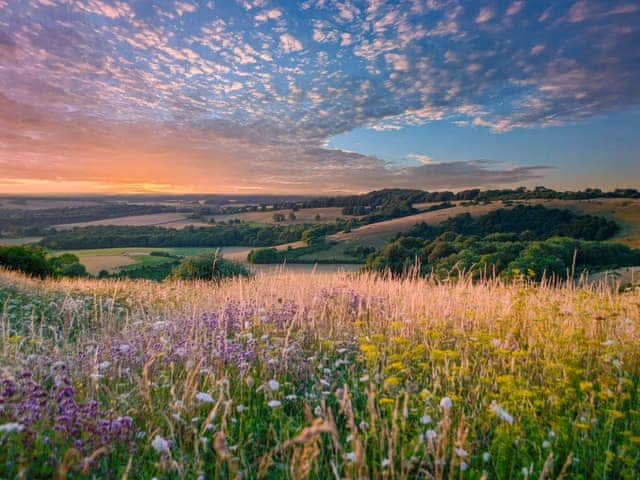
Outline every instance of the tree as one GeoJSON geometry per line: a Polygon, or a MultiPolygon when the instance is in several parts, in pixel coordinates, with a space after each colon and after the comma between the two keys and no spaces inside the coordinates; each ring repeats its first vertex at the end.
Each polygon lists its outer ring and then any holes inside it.
{"type": "Polygon", "coordinates": [[[0,247],[0,265],[10,270],[16,270],[31,275],[42,277],[46,277],[52,273],[52,268],[46,258],[46,251],[42,248],[27,246],[11,246],[7,247],[0,247]]]}
{"type": "Polygon", "coordinates": [[[288,219],[291,221],[295,221],[297,217],[296,216],[294,212],[290,212],[288,216],[288,219]]]}
{"type": "Polygon", "coordinates": [[[324,230],[318,226],[312,227],[306,230],[302,233],[302,241],[306,243],[307,245],[311,245],[320,242],[324,240],[324,230]]]}
{"type": "Polygon", "coordinates": [[[249,272],[242,264],[224,259],[217,253],[209,253],[183,259],[178,266],[174,268],[171,274],[171,278],[183,280],[220,280],[226,278],[241,276],[248,276],[249,272]]]}
{"type": "Polygon", "coordinates": [[[273,221],[276,222],[282,222],[286,219],[285,218],[284,214],[280,213],[274,213],[272,216],[273,221]]]}
{"type": "Polygon", "coordinates": [[[257,264],[270,264],[279,263],[283,260],[280,254],[277,249],[273,248],[262,248],[258,249],[254,249],[250,251],[247,258],[250,263],[257,264]]]}

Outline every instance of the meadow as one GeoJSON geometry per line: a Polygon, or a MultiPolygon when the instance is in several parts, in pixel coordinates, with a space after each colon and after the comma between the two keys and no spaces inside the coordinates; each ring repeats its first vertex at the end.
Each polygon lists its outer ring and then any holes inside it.
{"type": "Polygon", "coordinates": [[[619,293],[603,287],[566,284],[484,281],[437,282],[427,278],[392,279],[381,275],[337,273],[302,275],[292,272],[213,282],[155,282],[114,280],[34,280],[15,273],[0,272],[0,478],[264,478],[268,479],[329,478],[502,478],[636,478],[640,469],[640,295],[637,289],[619,293]]]}

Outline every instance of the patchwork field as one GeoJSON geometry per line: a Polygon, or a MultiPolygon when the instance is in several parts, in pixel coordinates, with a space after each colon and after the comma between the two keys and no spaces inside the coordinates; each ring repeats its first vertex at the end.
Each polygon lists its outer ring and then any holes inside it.
{"type": "MultiPolygon", "coordinates": [[[[102,269],[114,274],[121,268],[129,265],[157,263],[167,262],[167,258],[148,255],[154,251],[162,251],[174,255],[187,257],[205,253],[216,252],[218,248],[197,247],[157,248],[137,247],[58,251],[52,254],[71,253],[77,256],[90,274],[97,275],[102,269]]],[[[358,269],[359,265],[340,263],[352,261],[351,257],[345,256],[339,251],[320,252],[308,260],[318,260],[335,259],[335,265],[294,264],[278,265],[255,265],[247,263],[247,256],[252,247],[236,247],[232,246],[219,249],[224,258],[245,264],[253,272],[276,272],[283,268],[287,271],[295,271],[311,273],[316,272],[336,272],[341,270],[354,271],[358,269]]],[[[289,245],[293,248],[303,246],[302,242],[295,242],[290,244],[280,245],[277,249],[286,249],[289,245]]]]}
{"type": "Polygon", "coordinates": [[[329,207],[327,208],[319,208],[301,209],[293,213],[296,215],[296,220],[291,221],[287,217],[293,210],[284,210],[274,211],[270,210],[262,212],[247,212],[235,214],[223,215],[217,215],[213,217],[216,222],[228,221],[238,219],[248,223],[284,224],[323,223],[334,222],[338,217],[348,219],[357,217],[342,215],[340,207],[329,207]],[[273,217],[274,213],[282,213],[285,217],[285,221],[281,222],[274,222],[273,217]],[[316,215],[320,215],[320,220],[316,219],[316,215]]]}
{"type": "Polygon", "coordinates": [[[77,227],[83,227],[101,225],[139,226],[161,226],[169,228],[184,228],[189,225],[200,226],[209,226],[209,224],[198,220],[188,219],[187,214],[181,213],[160,213],[158,214],[138,215],[84,222],[55,225],[55,229],[71,229],[77,227]]]}
{"type": "Polygon", "coordinates": [[[167,283],[86,280],[38,281],[0,271],[0,396],[0,478],[158,478],[355,479],[547,478],[636,478],[640,467],[640,300],[637,292],[618,294],[592,287],[488,283],[439,284],[422,278],[401,280],[344,273],[304,275],[289,271],[215,283],[193,282],[167,283]]]}

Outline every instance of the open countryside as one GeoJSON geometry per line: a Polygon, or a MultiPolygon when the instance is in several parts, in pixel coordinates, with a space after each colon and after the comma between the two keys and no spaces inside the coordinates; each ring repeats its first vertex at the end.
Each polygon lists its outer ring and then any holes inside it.
{"type": "Polygon", "coordinates": [[[640,480],[640,2],[630,0],[152,0],[0,0],[0,480],[640,480]]]}

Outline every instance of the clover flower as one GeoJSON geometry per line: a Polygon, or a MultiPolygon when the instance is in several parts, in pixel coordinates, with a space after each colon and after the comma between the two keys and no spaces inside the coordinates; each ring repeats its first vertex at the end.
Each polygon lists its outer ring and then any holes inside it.
{"type": "Polygon", "coordinates": [[[213,403],[214,401],[213,397],[209,394],[204,392],[200,392],[195,395],[195,398],[199,401],[203,403],[213,403]]]}
{"type": "Polygon", "coordinates": [[[271,391],[275,391],[279,390],[280,386],[279,382],[277,380],[273,379],[272,379],[268,381],[268,386],[271,391]]]}
{"type": "Polygon", "coordinates": [[[450,397],[449,397],[446,396],[441,399],[439,404],[441,409],[446,410],[448,410],[452,408],[452,401],[450,397]]]}

